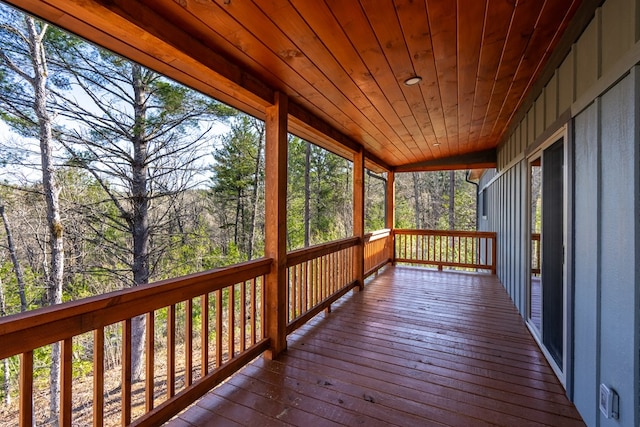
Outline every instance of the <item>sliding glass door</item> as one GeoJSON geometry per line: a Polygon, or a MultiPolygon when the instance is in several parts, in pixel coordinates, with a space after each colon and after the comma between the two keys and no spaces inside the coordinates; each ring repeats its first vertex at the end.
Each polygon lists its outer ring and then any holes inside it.
{"type": "Polygon", "coordinates": [[[557,373],[563,380],[565,363],[566,307],[565,256],[565,191],[566,187],[564,137],[558,137],[529,158],[529,211],[530,259],[528,295],[528,323],[557,373]]]}

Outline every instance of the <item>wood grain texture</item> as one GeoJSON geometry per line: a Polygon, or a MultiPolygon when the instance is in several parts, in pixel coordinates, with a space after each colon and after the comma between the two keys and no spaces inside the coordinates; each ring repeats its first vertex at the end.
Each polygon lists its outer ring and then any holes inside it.
{"type": "Polygon", "coordinates": [[[288,350],[277,362],[259,358],[204,397],[174,420],[175,426],[248,425],[357,425],[540,426],[580,426],[584,424],[531,336],[504,289],[495,276],[432,271],[420,268],[390,267],[369,283],[364,290],[335,305],[331,314],[317,317],[290,336],[288,350]]]}
{"type": "Polygon", "coordinates": [[[290,99],[292,118],[290,131],[348,157],[362,148],[385,168],[405,167],[495,148],[514,124],[520,107],[532,97],[532,88],[542,88],[538,78],[547,79],[564,55],[554,55],[555,48],[564,53],[586,26],[585,17],[591,17],[598,3],[584,0],[439,0],[382,2],[373,0],[346,1],[336,0],[247,1],[156,0],[8,0],[33,13],[263,119],[275,93],[280,92],[290,99]],[[406,86],[403,82],[414,74],[423,77],[418,85],[406,86]]]}

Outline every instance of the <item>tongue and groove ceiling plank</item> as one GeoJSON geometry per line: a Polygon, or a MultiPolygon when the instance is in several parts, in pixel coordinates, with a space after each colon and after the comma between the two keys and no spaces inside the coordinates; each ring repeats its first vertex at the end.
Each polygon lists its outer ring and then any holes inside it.
{"type": "MultiPolygon", "coordinates": [[[[9,0],[18,6],[181,81],[259,117],[277,90],[287,94],[291,102],[292,131],[346,156],[361,144],[369,157],[390,168],[407,169],[473,153],[484,159],[502,140],[537,81],[581,5],[588,16],[598,4],[596,0],[271,0],[9,0]],[[418,75],[423,81],[410,87],[404,84],[405,79],[418,75]]],[[[562,41],[566,48],[574,40],[562,41]]]]}

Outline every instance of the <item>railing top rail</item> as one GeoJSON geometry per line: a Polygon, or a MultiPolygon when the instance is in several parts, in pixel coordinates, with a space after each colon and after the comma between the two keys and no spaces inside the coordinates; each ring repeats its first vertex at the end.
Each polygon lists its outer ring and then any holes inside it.
{"type": "Polygon", "coordinates": [[[390,229],[381,229],[366,234],[364,235],[364,239],[365,243],[368,242],[388,237],[392,232],[392,230],[390,229]]]}
{"type": "Polygon", "coordinates": [[[150,284],[114,292],[4,317],[0,319],[0,341],[12,344],[0,346],[0,359],[12,356],[127,319],[211,292],[269,273],[273,261],[270,257],[177,278],[168,279],[150,284]]]}
{"type": "Polygon", "coordinates": [[[496,238],[497,233],[493,232],[473,231],[445,230],[432,230],[410,229],[394,229],[393,232],[394,234],[405,235],[433,235],[448,236],[471,237],[477,237],[496,238]]]}
{"type": "Polygon", "coordinates": [[[322,256],[358,245],[360,240],[357,236],[343,239],[299,249],[292,251],[287,254],[287,268],[322,256]]]}

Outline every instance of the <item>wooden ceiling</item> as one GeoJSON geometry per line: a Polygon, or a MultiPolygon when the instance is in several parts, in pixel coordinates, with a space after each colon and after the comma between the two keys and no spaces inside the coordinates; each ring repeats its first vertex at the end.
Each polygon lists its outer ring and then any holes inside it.
{"type": "Polygon", "coordinates": [[[9,0],[16,5],[259,117],[278,90],[290,96],[292,132],[346,155],[360,144],[379,165],[400,170],[425,169],[447,163],[453,167],[487,166],[496,160],[492,150],[498,145],[563,36],[581,6],[582,0],[261,0],[9,0]],[[416,75],[423,79],[418,85],[406,86],[403,80],[416,75]]]}

